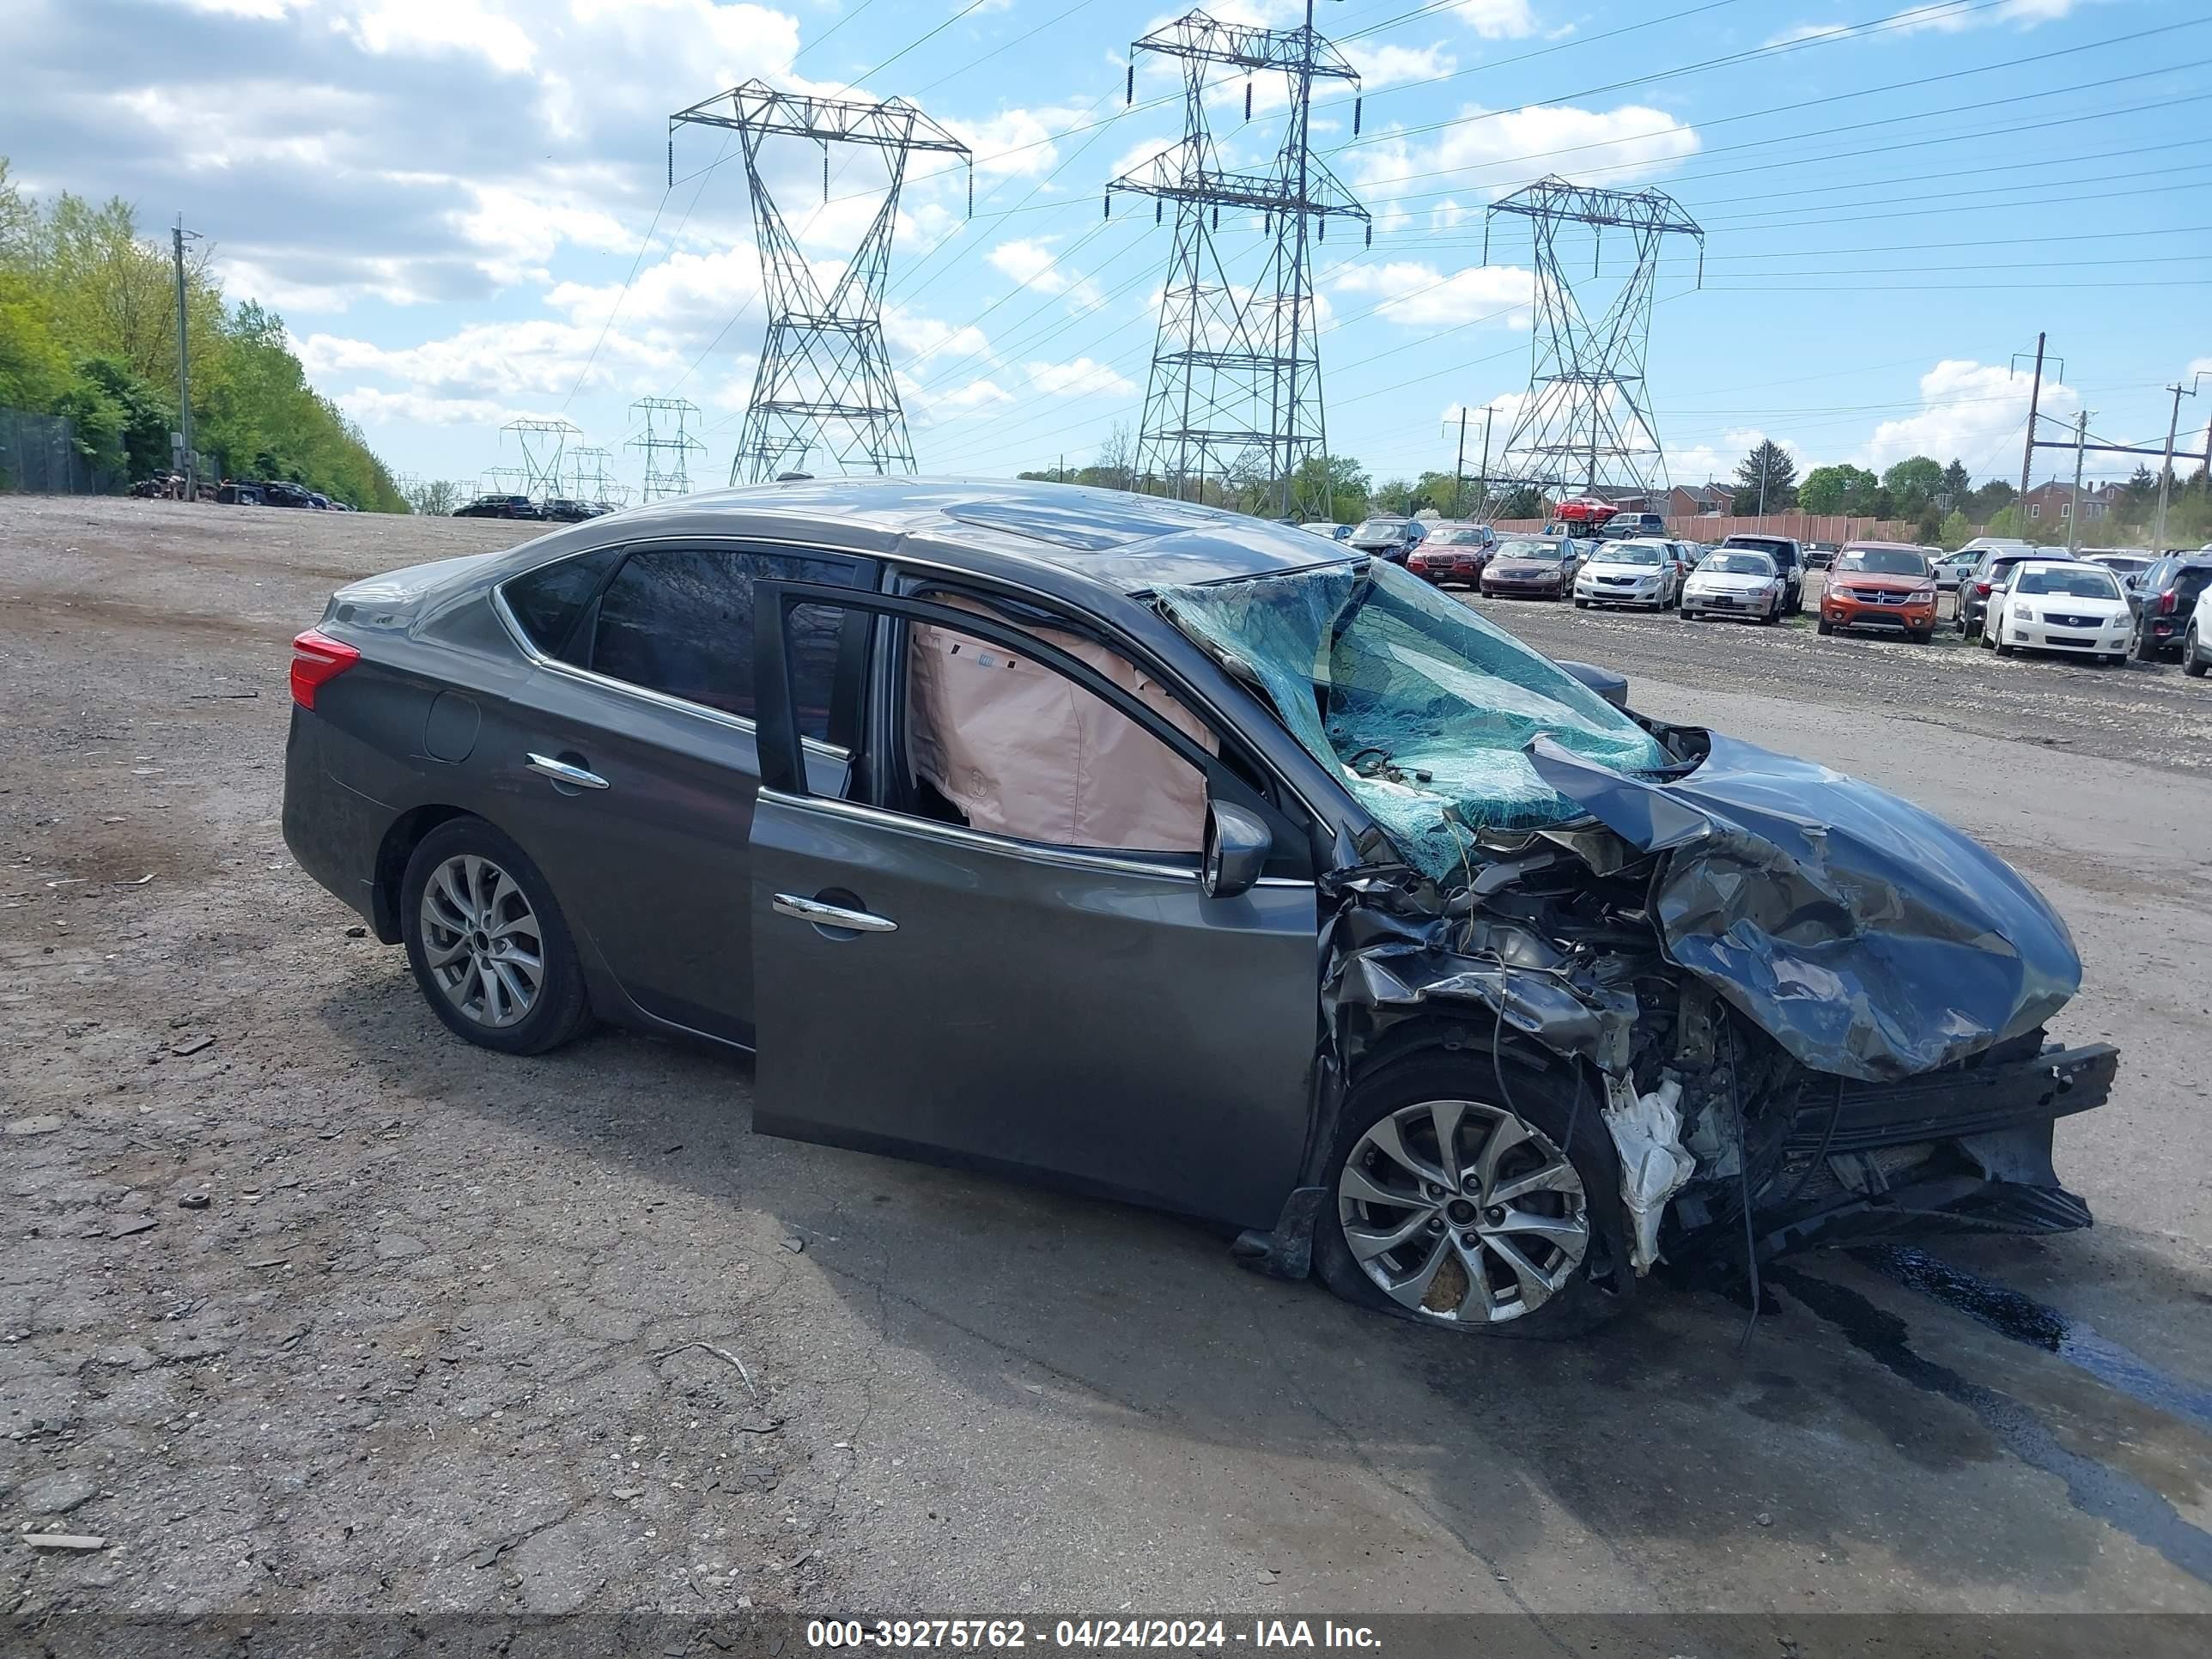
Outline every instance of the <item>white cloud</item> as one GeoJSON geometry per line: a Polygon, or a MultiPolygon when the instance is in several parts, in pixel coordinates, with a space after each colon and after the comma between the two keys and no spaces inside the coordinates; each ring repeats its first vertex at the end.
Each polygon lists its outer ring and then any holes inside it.
{"type": "Polygon", "coordinates": [[[1529,0],[1464,0],[1455,10],[1467,26],[1484,40],[1526,39],[1540,32],[1529,0]]]}
{"type": "MultiPolygon", "coordinates": [[[[2031,376],[2001,365],[1984,365],[1971,360],[1943,360],[1919,379],[1922,409],[1908,416],[1881,422],[1856,459],[1878,472],[1907,457],[1923,453],[1945,462],[1960,458],[1978,477],[1989,472],[2009,452],[2016,453],[2027,417],[2031,390],[2031,376]]],[[[2080,407],[2080,397],[2072,388],[2045,378],[2038,407],[2042,416],[2069,416],[2080,407]]]]}
{"type": "Polygon", "coordinates": [[[1529,325],[1534,285],[1531,271],[1511,266],[1470,266],[1446,276],[1427,264],[1409,261],[1344,267],[1334,285],[1338,295],[1373,295],[1384,298],[1376,313],[1392,322],[1412,327],[1448,326],[1468,323],[1503,312],[1510,313],[1495,319],[1503,325],[1522,329],[1529,325]]]}
{"type": "Polygon", "coordinates": [[[1108,365],[1099,363],[1085,356],[1066,363],[1032,362],[1024,366],[1030,382],[1040,391],[1054,395],[1133,395],[1136,390],[1134,384],[1108,365]]]}
{"type": "Polygon", "coordinates": [[[1662,172],[1698,151],[1701,143],[1693,128],[1660,109],[1632,105],[1601,112],[1567,106],[1531,106],[1505,111],[1462,106],[1455,119],[1426,143],[1389,135],[1351,153],[1351,184],[1378,210],[1377,228],[1396,231],[1413,224],[1412,215],[1398,198],[1429,199],[1445,193],[1496,198],[1552,173],[1613,186],[1662,172]]]}
{"type": "Polygon", "coordinates": [[[602,342],[598,329],[545,319],[473,325],[448,337],[406,347],[387,348],[362,340],[317,333],[298,344],[298,355],[310,374],[373,373],[402,383],[409,392],[443,398],[566,398],[590,360],[592,383],[622,383],[625,368],[640,388],[665,382],[684,364],[678,353],[610,329],[602,342]]]}
{"type": "Polygon", "coordinates": [[[389,392],[370,387],[359,387],[338,393],[333,400],[351,417],[367,426],[380,426],[399,422],[424,425],[495,428],[514,419],[532,416],[537,411],[519,409],[489,399],[443,398],[416,392],[389,392]]]}
{"type": "MultiPolygon", "coordinates": [[[[2006,0],[2005,3],[1989,8],[1979,0],[1918,0],[1888,15],[1869,32],[1876,39],[1908,36],[1929,32],[1953,33],[2014,24],[2027,28],[2063,19],[2093,0],[2006,0]]],[[[1772,46],[1815,38],[1852,26],[1838,22],[1810,22],[1790,27],[1771,37],[1764,45],[1772,46]]]]}

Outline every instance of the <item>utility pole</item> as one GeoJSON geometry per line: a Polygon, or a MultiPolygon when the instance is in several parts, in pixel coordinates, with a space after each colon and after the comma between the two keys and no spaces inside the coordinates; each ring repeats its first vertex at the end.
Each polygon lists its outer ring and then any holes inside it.
{"type": "Polygon", "coordinates": [[[2178,430],[2179,408],[2182,396],[2196,396],[2204,374],[2198,372],[2186,389],[2178,382],[2166,388],[2173,394],[2172,408],[2166,447],[2166,459],[2160,477],[2153,542],[2154,550],[2164,550],[2170,490],[2173,477],[2173,458],[2178,430]]]}
{"type": "Polygon", "coordinates": [[[1464,495],[1464,454],[1466,437],[1467,411],[1462,403],[1458,414],[1458,439],[1455,455],[1455,475],[1454,517],[1461,516],[1464,495]]]}
{"type": "Polygon", "coordinates": [[[2039,331],[2030,405],[2027,422],[2019,498],[2020,506],[2017,516],[2021,521],[2021,527],[2025,528],[2027,509],[2026,500],[2030,487],[2033,455],[2036,442],[2040,382],[2044,368],[2046,333],[2039,331]]]}
{"type": "Polygon", "coordinates": [[[1486,405],[1485,415],[1481,477],[1480,480],[1480,500],[1484,518],[1488,517],[1488,471],[1491,451],[1492,422],[1495,410],[1486,405]]]}
{"type": "Polygon", "coordinates": [[[183,500],[193,501],[197,499],[198,470],[192,429],[189,374],[187,298],[184,253],[186,239],[199,240],[198,234],[185,230],[182,211],[177,214],[173,229],[177,321],[177,343],[179,399],[179,439],[185,482],[183,500]]]}
{"type": "Polygon", "coordinates": [[[2076,426],[2075,462],[2069,516],[2068,548],[2069,555],[2078,551],[2081,482],[2086,447],[2086,426],[2089,412],[2085,410],[2078,414],[2076,426]]]}

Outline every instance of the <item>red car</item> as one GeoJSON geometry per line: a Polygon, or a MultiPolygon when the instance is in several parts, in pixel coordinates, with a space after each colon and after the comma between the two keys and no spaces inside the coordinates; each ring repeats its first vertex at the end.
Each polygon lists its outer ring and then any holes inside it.
{"type": "Polygon", "coordinates": [[[1435,528],[1407,557],[1407,570],[1439,586],[1451,581],[1477,586],[1497,542],[1495,532],[1486,525],[1449,524],[1435,528]]]}

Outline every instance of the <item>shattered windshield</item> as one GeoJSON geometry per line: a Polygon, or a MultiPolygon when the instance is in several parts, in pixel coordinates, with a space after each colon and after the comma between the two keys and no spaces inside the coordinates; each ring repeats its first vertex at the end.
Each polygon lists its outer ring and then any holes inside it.
{"type": "Polygon", "coordinates": [[[1334,771],[1422,872],[1442,880],[1463,868],[1474,830],[1528,828],[1568,821],[1584,814],[1539,779],[1522,750],[1540,732],[1577,756],[1627,773],[1649,773],[1669,764],[1656,739],[1580,682],[1469,610],[1386,562],[1375,562],[1157,591],[1168,618],[1216,656],[1250,670],[1299,744],[1334,771]]]}

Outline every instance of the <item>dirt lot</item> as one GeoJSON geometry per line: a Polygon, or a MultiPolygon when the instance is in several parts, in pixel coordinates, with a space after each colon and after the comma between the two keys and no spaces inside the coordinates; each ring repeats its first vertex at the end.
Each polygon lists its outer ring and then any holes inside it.
{"type": "Polygon", "coordinates": [[[2208,1121],[2212,691],[2167,668],[2096,669],[1784,630],[1486,605],[1541,647],[1627,670],[1640,706],[1861,770],[1961,823],[2021,865],[2067,915],[2088,966],[2064,1034],[2124,1045],[2113,1105],[2062,1127],[2059,1166],[2100,1217],[2091,1234],[1806,1261],[1788,1270],[1741,1360],[1742,1305],[1710,1290],[1656,1286],[1634,1316],[1581,1347],[1469,1343],[1394,1324],[1237,1269],[1212,1237],[1138,1211],[748,1135],[749,1071],[726,1059],[611,1034],[541,1061],[506,1060],[452,1041],[420,1006],[401,961],[289,864],[278,830],[288,639],[351,576],[514,539],[514,526],[0,497],[0,1610],[32,1622],[60,1610],[714,1609],[1509,1611],[2212,1611],[2212,1134],[2208,1121]],[[58,1524],[108,1541],[81,1557],[33,1552],[18,1529],[58,1524]]]}

